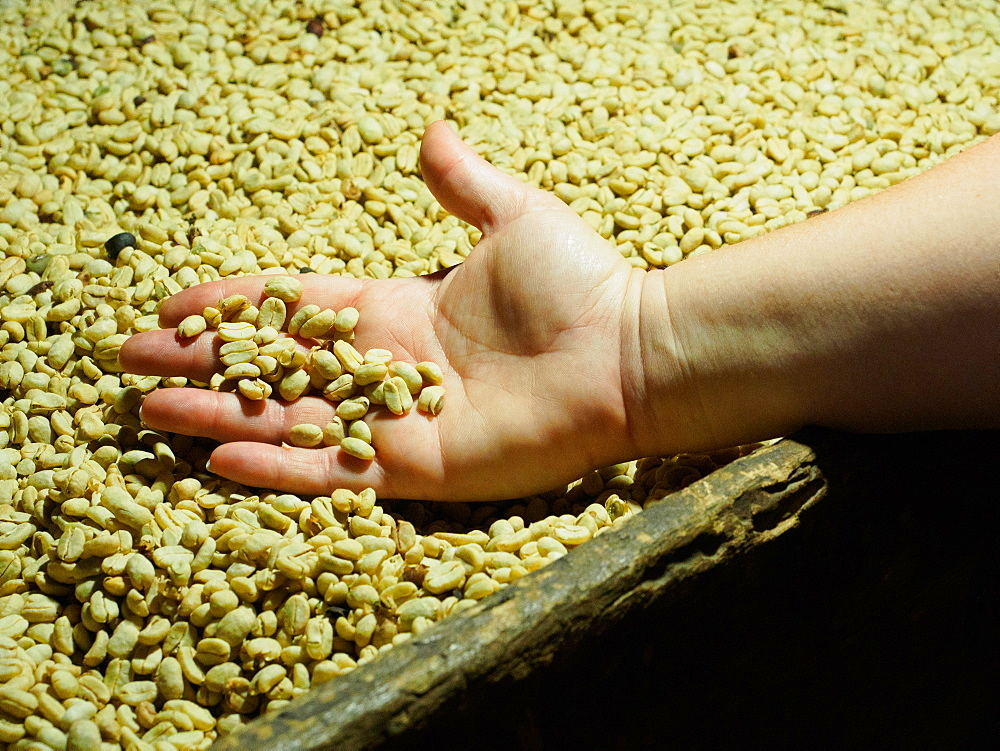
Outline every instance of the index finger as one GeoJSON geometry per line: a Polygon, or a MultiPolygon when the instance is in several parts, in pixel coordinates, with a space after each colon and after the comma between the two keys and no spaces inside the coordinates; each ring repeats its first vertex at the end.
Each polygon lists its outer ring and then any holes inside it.
{"type": "MultiPolygon", "coordinates": [[[[162,328],[174,328],[188,315],[201,314],[205,307],[214,306],[222,299],[231,295],[240,294],[246,296],[257,307],[264,300],[263,288],[268,279],[279,274],[271,274],[230,278],[199,284],[180,291],[163,302],[160,309],[159,322],[162,328]]],[[[311,273],[290,275],[303,284],[302,300],[288,304],[289,315],[294,314],[298,307],[307,304],[315,304],[323,308],[340,309],[354,304],[365,284],[371,281],[354,278],[311,273]]]]}

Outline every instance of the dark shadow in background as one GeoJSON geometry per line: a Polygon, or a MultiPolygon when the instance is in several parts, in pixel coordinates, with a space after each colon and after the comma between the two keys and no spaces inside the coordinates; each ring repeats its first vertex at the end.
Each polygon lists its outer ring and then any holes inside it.
{"type": "Polygon", "coordinates": [[[981,747],[981,738],[1000,737],[997,628],[1000,598],[997,534],[1000,529],[1000,433],[942,433],[896,436],[849,436],[821,431],[805,431],[795,438],[815,448],[831,494],[803,516],[801,525],[779,539],[687,583],[680,591],[523,680],[472,688],[456,707],[441,711],[427,727],[403,735],[385,748],[561,749],[592,750],[777,746],[934,748],[981,747]]]}

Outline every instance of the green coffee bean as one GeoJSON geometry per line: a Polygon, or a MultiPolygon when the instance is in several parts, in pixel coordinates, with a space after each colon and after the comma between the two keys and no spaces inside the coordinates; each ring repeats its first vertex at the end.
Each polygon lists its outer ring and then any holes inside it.
{"type": "Polygon", "coordinates": [[[185,317],[178,325],[177,332],[180,337],[185,338],[191,338],[200,334],[206,330],[207,326],[206,319],[200,315],[195,314],[185,317]]]}
{"type": "Polygon", "coordinates": [[[289,276],[275,276],[270,278],[265,282],[264,289],[264,294],[268,297],[287,303],[297,302],[301,298],[303,291],[303,286],[301,282],[294,278],[289,276]]]}
{"type": "Polygon", "coordinates": [[[314,447],[323,442],[323,429],[316,425],[305,423],[293,426],[289,432],[289,438],[291,443],[296,446],[303,447],[314,447]]]}
{"type": "Polygon", "coordinates": [[[375,455],[375,450],[372,445],[358,438],[349,436],[342,439],[340,446],[347,454],[365,461],[370,461],[374,459],[375,455]]]}

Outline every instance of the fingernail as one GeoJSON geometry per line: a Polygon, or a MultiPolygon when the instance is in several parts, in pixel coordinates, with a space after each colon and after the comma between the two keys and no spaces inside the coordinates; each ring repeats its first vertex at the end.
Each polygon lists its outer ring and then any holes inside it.
{"type": "Polygon", "coordinates": [[[138,414],[139,420],[144,424],[143,414],[144,404],[144,400],[143,402],[139,407],[138,414]]]}
{"type": "Polygon", "coordinates": [[[206,471],[212,472],[211,471],[211,461],[210,459],[206,461],[206,471]]]}

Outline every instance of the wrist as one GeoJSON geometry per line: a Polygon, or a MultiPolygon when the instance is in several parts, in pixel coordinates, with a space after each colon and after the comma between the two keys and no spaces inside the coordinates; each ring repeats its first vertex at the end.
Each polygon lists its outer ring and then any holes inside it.
{"type": "Polygon", "coordinates": [[[698,415],[696,385],[690,377],[683,340],[673,322],[674,305],[665,270],[644,271],[636,269],[631,273],[628,295],[621,326],[622,387],[625,422],[631,452],[635,457],[674,453],[685,450],[688,436],[694,434],[705,421],[698,415]]]}
{"type": "Polygon", "coordinates": [[[785,306],[760,283],[759,249],[741,248],[724,250],[682,262],[662,271],[639,272],[641,291],[634,315],[631,389],[626,390],[626,413],[639,456],[717,449],[783,435],[806,423],[801,354],[794,342],[793,327],[783,322],[785,306]]]}

